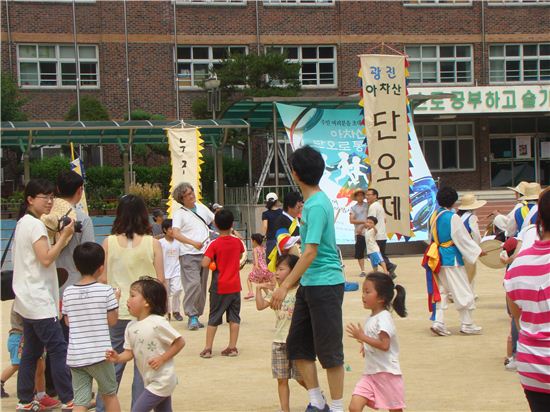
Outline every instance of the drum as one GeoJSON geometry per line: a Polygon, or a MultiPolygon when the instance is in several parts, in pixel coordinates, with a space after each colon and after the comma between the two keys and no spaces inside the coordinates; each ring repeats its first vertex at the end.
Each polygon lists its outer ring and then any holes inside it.
{"type": "Polygon", "coordinates": [[[481,242],[480,246],[482,250],[486,255],[479,257],[479,261],[489,268],[498,269],[504,268],[507,265],[500,260],[500,255],[502,248],[503,242],[494,239],[492,240],[486,240],[481,242]]]}

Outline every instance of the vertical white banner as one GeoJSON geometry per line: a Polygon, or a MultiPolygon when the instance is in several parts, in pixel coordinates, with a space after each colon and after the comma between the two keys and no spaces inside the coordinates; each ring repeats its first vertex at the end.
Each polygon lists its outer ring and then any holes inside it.
{"type": "MultiPolygon", "coordinates": [[[[198,200],[201,200],[201,189],[200,178],[201,166],[203,162],[202,158],[203,142],[198,128],[175,128],[171,129],[166,129],[171,157],[172,173],[170,185],[170,194],[174,187],[183,182],[188,182],[193,186],[198,200]]],[[[172,216],[173,205],[178,203],[172,199],[171,193],[167,204],[168,206],[168,216],[172,216]]]]}
{"type": "Polygon", "coordinates": [[[371,179],[368,186],[377,190],[379,194],[379,200],[383,206],[386,214],[386,227],[389,237],[394,234],[411,236],[410,207],[410,195],[409,154],[406,84],[405,80],[406,76],[405,57],[398,55],[360,55],[361,65],[362,93],[362,105],[364,109],[365,129],[368,145],[367,153],[371,168],[371,179]]]}

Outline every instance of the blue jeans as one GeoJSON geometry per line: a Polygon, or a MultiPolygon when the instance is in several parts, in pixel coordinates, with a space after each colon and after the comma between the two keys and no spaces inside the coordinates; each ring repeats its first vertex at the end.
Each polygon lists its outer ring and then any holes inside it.
{"type": "Polygon", "coordinates": [[[171,404],[171,396],[165,397],[158,396],[152,393],[147,390],[144,390],[135,406],[132,406],[132,412],[149,412],[152,410],[155,412],[172,412],[173,410],[171,404]]]}
{"type": "Polygon", "coordinates": [[[22,355],[19,367],[17,382],[17,389],[18,397],[21,403],[29,403],[34,399],[35,379],[36,367],[38,359],[43,355],[45,348],[49,356],[54,386],[61,402],[66,403],[70,402],[73,398],[73,394],[70,370],[66,365],[67,345],[63,333],[60,322],[58,318],[51,318],[35,320],[23,318],[23,337],[24,341],[22,355]]]}
{"type": "MultiPolygon", "coordinates": [[[[110,328],[110,335],[112,348],[119,353],[123,353],[124,337],[126,327],[131,320],[119,320],[116,325],[110,328]]],[[[131,405],[132,411],[137,400],[144,390],[144,384],[141,375],[134,361],[134,373],[132,385],[132,390],[131,399],[132,397],[131,405]]],[[[117,363],[115,366],[115,371],[117,383],[119,386],[126,364],[124,363],[117,363]]],[[[97,397],[96,412],[104,412],[105,408],[101,397],[97,397]]]]}

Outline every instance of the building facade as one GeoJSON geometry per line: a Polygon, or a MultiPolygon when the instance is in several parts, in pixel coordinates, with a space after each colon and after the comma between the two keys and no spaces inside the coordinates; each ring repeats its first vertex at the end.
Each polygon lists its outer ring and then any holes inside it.
{"type": "Polygon", "coordinates": [[[14,76],[28,101],[24,109],[32,119],[62,119],[76,100],[76,78],[80,77],[80,95],[94,95],[105,105],[114,119],[122,118],[131,110],[140,109],[170,118],[190,118],[192,101],[205,95],[200,85],[220,60],[239,53],[263,53],[270,50],[285,53],[288,59],[301,64],[302,93],[316,96],[343,96],[358,93],[359,54],[393,50],[409,55],[409,94],[450,93],[451,98],[429,100],[415,110],[415,123],[418,136],[433,175],[443,183],[465,190],[501,188],[526,180],[550,184],[550,0],[413,0],[391,1],[279,0],[76,1],[30,0],[7,0],[2,2],[2,70],[14,76]]]}

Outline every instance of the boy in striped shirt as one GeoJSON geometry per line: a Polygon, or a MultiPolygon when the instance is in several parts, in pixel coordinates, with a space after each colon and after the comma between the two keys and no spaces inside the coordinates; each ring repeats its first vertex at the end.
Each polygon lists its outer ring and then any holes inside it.
{"type": "Polygon", "coordinates": [[[90,242],[86,242],[76,247],[73,254],[75,265],[82,276],[79,282],[66,288],[63,295],[62,313],[69,328],[69,342],[67,354],[67,364],[71,370],[74,395],[74,411],[86,411],[92,399],[92,386],[94,378],[98,384],[98,392],[102,397],[107,411],[120,412],[114,365],[105,359],[105,351],[112,349],[109,332],[109,327],[117,323],[120,291],[115,292],[110,286],[97,282],[98,277],[103,273],[104,267],[105,253],[100,245],[90,242]]]}

